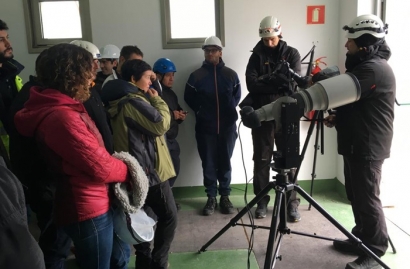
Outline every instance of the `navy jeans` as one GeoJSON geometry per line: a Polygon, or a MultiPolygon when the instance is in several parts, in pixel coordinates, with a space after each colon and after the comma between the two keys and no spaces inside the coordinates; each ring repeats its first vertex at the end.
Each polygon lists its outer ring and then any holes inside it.
{"type": "Polygon", "coordinates": [[[234,130],[218,134],[209,134],[196,132],[196,136],[198,152],[202,161],[204,184],[206,191],[208,197],[216,197],[218,190],[220,195],[229,196],[231,190],[230,186],[231,180],[231,165],[230,161],[234,148],[237,137],[237,132],[234,130]],[[219,189],[217,184],[219,181],[219,189]]]}
{"type": "Polygon", "coordinates": [[[64,227],[65,232],[69,235],[73,242],[76,249],[76,258],[81,268],[88,269],[126,269],[128,265],[130,254],[130,247],[126,243],[122,242],[114,232],[113,223],[113,213],[111,209],[108,212],[95,218],[69,225],[64,227]]]}

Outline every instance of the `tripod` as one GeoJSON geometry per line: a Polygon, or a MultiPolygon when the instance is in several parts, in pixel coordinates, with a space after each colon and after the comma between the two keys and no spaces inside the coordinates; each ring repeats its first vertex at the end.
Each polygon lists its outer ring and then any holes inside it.
{"type": "MultiPolygon", "coordinates": [[[[316,171],[317,152],[320,147],[322,156],[324,153],[324,130],[323,126],[324,112],[322,111],[315,111],[310,124],[308,131],[307,137],[302,151],[301,156],[304,156],[307,149],[308,144],[313,131],[314,125],[315,127],[315,122],[317,122],[316,127],[316,134],[314,148],[314,154],[312,170],[311,176],[313,177],[311,179],[310,196],[313,196],[313,188],[314,180],[316,177],[315,169],[316,171]],[[321,148],[318,144],[319,134],[321,138],[321,148]]],[[[311,204],[309,203],[308,211],[309,210],[311,209],[311,204]]],[[[295,178],[297,178],[297,174],[296,173],[295,178]]]]}
{"type": "MultiPolygon", "coordinates": [[[[226,225],[204,245],[200,248],[199,253],[203,252],[215,241],[230,228],[237,225],[247,227],[269,229],[269,234],[267,250],[263,269],[270,269],[274,267],[277,260],[281,260],[281,256],[278,255],[283,235],[286,234],[294,234],[332,241],[341,241],[336,239],[292,231],[288,228],[286,222],[287,217],[286,202],[286,193],[289,191],[295,191],[305,199],[328,220],[344,234],[348,237],[352,243],[373,258],[386,269],[391,269],[384,262],[362,243],[362,241],[349,232],[328,213],[307,193],[297,185],[289,183],[288,176],[291,168],[297,163],[297,167],[295,177],[296,178],[304,156],[298,156],[299,145],[295,140],[299,141],[299,117],[298,113],[294,113],[295,109],[295,104],[287,103],[283,103],[282,108],[282,133],[285,137],[284,141],[286,144],[283,148],[284,150],[278,155],[272,168],[279,173],[273,178],[277,180],[271,182],[259,193],[226,225]],[[239,223],[238,222],[246,213],[269,193],[273,188],[275,191],[275,199],[272,218],[270,227],[257,226],[239,223]],[[300,158],[298,163],[296,156],[300,158]]],[[[313,124],[310,128],[313,129],[313,124]]]]}
{"type": "Polygon", "coordinates": [[[291,184],[288,181],[288,174],[290,170],[286,169],[277,169],[273,169],[279,171],[275,177],[276,181],[271,182],[258,194],[248,203],[247,207],[243,208],[234,218],[204,245],[200,248],[199,252],[203,252],[224,233],[231,227],[238,225],[242,226],[256,228],[251,225],[238,223],[239,220],[271,190],[275,189],[275,202],[273,208],[273,215],[270,227],[259,226],[258,228],[261,228],[270,230],[269,234],[267,250],[263,269],[273,269],[278,258],[280,261],[282,256],[278,255],[282,239],[284,234],[294,234],[332,241],[340,241],[330,238],[293,231],[288,228],[286,224],[286,192],[294,190],[304,198],[327,219],[352,241],[358,247],[367,254],[372,257],[381,265],[386,269],[390,268],[377,256],[362,243],[362,241],[349,232],[330,215],[307,193],[297,185],[291,184]]]}
{"type": "MultiPolygon", "coordinates": [[[[315,122],[317,122],[316,127],[316,133],[314,149],[315,149],[311,177],[312,175],[311,181],[310,196],[313,197],[313,186],[314,180],[316,177],[315,169],[316,171],[317,151],[319,150],[318,139],[320,134],[321,139],[320,146],[322,156],[324,153],[324,126],[323,122],[324,118],[324,111],[315,111],[313,116],[308,130],[307,135],[302,151],[301,156],[302,162],[305,155],[310,138],[313,132],[313,129],[315,125],[315,122]]],[[[395,247],[390,237],[387,238],[394,254],[397,252],[395,247]]],[[[300,166],[300,164],[297,169],[294,177],[297,178],[298,173],[300,166]]],[[[311,205],[313,204],[309,203],[308,210],[311,210],[311,205]]]]}

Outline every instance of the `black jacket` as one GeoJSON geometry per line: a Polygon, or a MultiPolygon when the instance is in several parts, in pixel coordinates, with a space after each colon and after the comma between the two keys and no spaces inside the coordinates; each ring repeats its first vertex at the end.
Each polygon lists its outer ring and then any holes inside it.
{"type": "Polygon", "coordinates": [[[95,86],[90,89],[91,94],[89,99],[85,102],[83,104],[89,115],[94,122],[102,137],[104,142],[105,147],[108,152],[112,154],[114,151],[112,132],[109,123],[109,118],[107,113],[104,107],[104,105],[101,99],[100,94],[95,86]]]}
{"type": "Polygon", "coordinates": [[[109,75],[104,75],[101,70],[100,72],[97,73],[96,78],[94,81],[95,85],[94,84],[94,88],[96,88],[97,92],[100,93],[101,93],[102,86],[105,80],[109,75]]]}
{"type": "MultiPolygon", "coordinates": [[[[277,63],[283,60],[287,61],[291,69],[300,75],[301,69],[301,60],[298,50],[287,45],[285,41],[280,40],[277,47],[273,49],[264,45],[261,39],[256,45],[253,50],[246,69],[246,82],[249,93],[241,103],[239,107],[247,106],[251,106],[255,109],[274,101],[277,96],[290,95],[293,93],[289,90],[289,83],[281,79],[263,80],[258,80],[258,78],[264,75],[272,73],[277,63]]],[[[292,84],[291,86],[292,90],[296,84],[292,84]]]]}
{"type": "Polygon", "coordinates": [[[27,218],[26,207],[21,184],[17,179],[4,165],[0,157],[0,248],[1,252],[0,257],[0,268],[27,269],[25,268],[40,269],[45,268],[43,254],[38,244],[33,237],[30,232],[27,225],[27,218]]]}
{"type": "MultiPolygon", "coordinates": [[[[10,133],[10,158],[13,172],[18,178],[28,189],[25,189],[26,199],[36,213],[38,205],[47,201],[52,202],[54,198],[55,188],[55,184],[48,171],[46,163],[39,150],[35,138],[31,137],[25,137],[18,133],[14,125],[14,119],[10,133]]],[[[13,120],[17,112],[24,108],[25,102],[29,99],[31,86],[40,86],[36,79],[34,76],[30,76],[28,82],[26,82],[15,98],[10,109],[10,115],[13,120]]]]}
{"type": "Polygon", "coordinates": [[[12,103],[18,92],[15,80],[17,75],[24,69],[24,66],[14,60],[10,60],[2,64],[4,65],[0,69],[0,118],[7,133],[9,133],[10,129],[10,124],[11,126],[10,119],[9,110],[12,103]]]}
{"type": "Polygon", "coordinates": [[[173,111],[178,110],[176,111],[181,111],[183,110],[179,104],[178,102],[178,98],[174,91],[170,88],[165,86],[161,83],[162,91],[162,97],[167,104],[169,108],[171,116],[171,120],[170,129],[167,131],[166,136],[167,140],[175,140],[178,134],[179,128],[179,124],[183,122],[182,120],[175,120],[174,116],[173,111]]]}
{"type": "Polygon", "coordinates": [[[390,49],[385,42],[383,44],[369,47],[368,52],[362,55],[363,51],[350,58],[354,64],[347,63],[347,71],[355,75],[359,81],[361,88],[361,96],[359,101],[337,108],[336,124],[338,145],[338,153],[347,156],[353,156],[370,160],[383,160],[389,157],[393,134],[394,107],[396,87],[395,78],[393,71],[387,62],[391,55],[390,49]]]}

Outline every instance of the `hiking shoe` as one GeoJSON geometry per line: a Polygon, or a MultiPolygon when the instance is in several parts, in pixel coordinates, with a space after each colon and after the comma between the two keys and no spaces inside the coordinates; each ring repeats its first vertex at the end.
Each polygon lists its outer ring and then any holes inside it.
{"type": "Polygon", "coordinates": [[[264,218],[266,217],[267,211],[267,204],[263,203],[259,203],[261,204],[258,204],[257,209],[255,211],[255,217],[259,219],[264,218]]]}
{"type": "Polygon", "coordinates": [[[208,197],[207,203],[203,209],[203,215],[207,216],[212,215],[217,207],[217,201],[215,197],[208,197]]]}
{"type": "Polygon", "coordinates": [[[230,200],[229,201],[229,196],[221,196],[220,201],[220,209],[221,213],[226,214],[233,214],[235,211],[233,206],[230,200]]]}
{"type": "Polygon", "coordinates": [[[366,255],[362,255],[352,262],[347,263],[345,269],[382,269],[382,267],[375,259],[371,257],[366,255]]]}
{"type": "Polygon", "coordinates": [[[301,220],[301,217],[298,211],[298,208],[290,208],[287,213],[289,222],[297,222],[301,220]]]}
{"type": "Polygon", "coordinates": [[[348,239],[344,241],[333,241],[333,245],[336,250],[345,253],[350,253],[355,254],[359,256],[361,256],[365,254],[358,246],[354,245],[352,241],[349,239],[348,239]]]}

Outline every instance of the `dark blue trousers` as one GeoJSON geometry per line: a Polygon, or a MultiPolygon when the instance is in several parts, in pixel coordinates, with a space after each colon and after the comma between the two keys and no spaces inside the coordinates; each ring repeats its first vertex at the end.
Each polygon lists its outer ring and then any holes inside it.
{"type": "Polygon", "coordinates": [[[231,159],[237,137],[236,129],[234,130],[218,134],[196,133],[197,146],[200,157],[202,161],[204,184],[206,191],[208,197],[217,197],[217,190],[221,196],[230,195],[231,187],[230,189],[231,177],[231,166],[230,159],[231,159]],[[219,183],[219,189],[218,186],[218,181],[219,183]]]}

